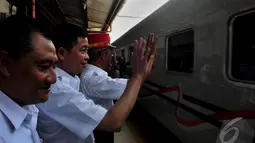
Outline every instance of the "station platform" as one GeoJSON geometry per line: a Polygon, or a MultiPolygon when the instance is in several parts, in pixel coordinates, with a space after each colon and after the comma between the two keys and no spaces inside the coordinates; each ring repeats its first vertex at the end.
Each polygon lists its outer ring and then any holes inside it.
{"type": "Polygon", "coordinates": [[[120,132],[114,134],[114,143],[181,143],[181,141],[176,137],[166,128],[158,121],[153,117],[151,116],[145,111],[137,104],[136,104],[131,113],[125,125],[120,132]]]}

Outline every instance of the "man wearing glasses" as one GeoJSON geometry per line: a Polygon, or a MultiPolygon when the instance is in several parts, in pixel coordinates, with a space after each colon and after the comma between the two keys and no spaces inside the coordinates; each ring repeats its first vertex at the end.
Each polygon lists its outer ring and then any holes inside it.
{"type": "Polygon", "coordinates": [[[81,92],[86,93],[87,96],[93,100],[96,104],[100,105],[108,110],[109,109],[111,108],[113,104],[113,100],[118,100],[126,87],[127,81],[129,79],[116,78],[114,79],[109,76],[108,75],[107,71],[110,70],[111,61],[112,61],[113,50],[115,47],[110,44],[110,38],[108,33],[93,33],[88,35],[89,47],[88,53],[90,58],[88,61],[89,64],[87,64],[82,73],[80,77],[81,81],[81,92]]]}
{"type": "MultiPolygon", "coordinates": [[[[103,106],[107,111],[114,105],[113,100],[119,100],[125,89],[128,81],[128,79],[120,78],[111,78],[107,72],[110,68],[112,58],[113,54],[113,50],[115,47],[110,44],[110,37],[108,33],[91,33],[88,35],[89,47],[88,54],[90,58],[88,61],[88,63],[81,74],[80,79],[81,80],[80,87],[81,92],[85,94],[89,98],[93,100],[97,104],[103,106]]],[[[96,141],[97,143],[104,142],[113,142],[113,133],[106,132],[100,131],[96,131],[94,136],[98,136],[96,141]]],[[[154,40],[154,34],[149,36],[154,40]]],[[[152,47],[152,52],[155,52],[155,47],[152,47]]],[[[155,43],[155,41],[152,42],[155,43]]]]}

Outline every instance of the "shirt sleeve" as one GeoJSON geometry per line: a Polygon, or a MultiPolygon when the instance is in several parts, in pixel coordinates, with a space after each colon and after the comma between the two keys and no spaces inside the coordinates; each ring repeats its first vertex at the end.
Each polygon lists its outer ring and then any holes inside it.
{"type": "Polygon", "coordinates": [[[106,114],[107,110],[102,107],[98,105],[94,104],[95,103],[91,100],[86,99],[85,95],[80,92],[78,92],[71,88],[67,87],[61,87],[57,92],[51,91],[49,100],[37,107],[41,110],[48,116],[55,120],[57,122],[62,125],[69,130],[74,133],[81,138],[85,139],[89,136],[98,125],[106,114]]]}
{"type": "Polygon", "coordinates": [[[81,80],[81,91],[87,94],[88,96],[93,97],[104,99],[117,100],[120,98],[124,91],[126,87],[128,79],[118,78],[112,79],[114,78],[108,77],[96,76],[92,75],[91,77],[82,77],[81,80]]]}

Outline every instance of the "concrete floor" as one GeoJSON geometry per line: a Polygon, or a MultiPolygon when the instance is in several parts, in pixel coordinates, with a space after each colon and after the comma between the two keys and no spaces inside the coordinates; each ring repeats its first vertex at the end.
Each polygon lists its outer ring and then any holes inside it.
{"type": "Polygon", "coordinates": [[[125,125],[120,132],[114,134],[114,143],[162,143],[160,142],[169,143],[181,143],[181,141],[177,138],[167,129],[159,122],[154,118],[147,113],[142,110],[139,106],[135,106],[135,107],[131,113],[125,125]]]}
{"type": "Polygon", "coordinates": [[[132,125],[129,124],[131,123],[126,123],[126,125],[122,128],[121,132],[115,133],[114,136],[114,143],[143,143],[143,142],[142,138],[138,135],[137,136],[137,132],[134,132],[134,130],[132,126],[132,125]]]}

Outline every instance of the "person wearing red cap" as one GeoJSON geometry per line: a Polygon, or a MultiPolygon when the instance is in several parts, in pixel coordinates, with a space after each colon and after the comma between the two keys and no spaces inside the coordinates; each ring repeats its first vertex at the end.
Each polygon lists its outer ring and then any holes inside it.
{"type": "Polygon", "coordinates": [[[89,47],[88,53],[90,57],[88,63],[81,74],[80,78],[81,82],[81,86],[80,87],[81,91],[85,94],[97,104],[101,105],[102,106],[108,110],[109,109],[113,106],[113,100],[118,100],[125,90],[128,79],[118,78],[112,79],[107,73],[110,67],[111,62],[113,53],[112,51],[115,47],[110,44],[110,37],[108,33],[93,33],[88,35],[89,47]]]}
{"type": "MultiPolygon", "coordinates": [[[[93,100],[97,104],[103,107],[108,110],[113,106],[113,100],[118,100],[123,93],[126,87],[127,83],[127,79],[118,78],[114,79],[109,76],[107,72],[110,70],[110,66],[113,54],[113,50],[115,47],[110,44],[110,37],[108,33],[89,33],[88,38],[89,44],[89,48],[88,53],[90,57],[89,62],[84,69],[80,77],[81,83],[80,89],[88,98],[93,100]]],[[[100,142],[108,143],[106,142],[113,143],[114,141],[114,134],[111,132],[98,131],[94,131],[95,136],[96,140],[96,143],[102,143],[100,142]]]]}
{"type": "MultiPolygon", "coordinates": [[[[108,75],[107,71],[109,70],[112,58],[113,52],[112,50],[117,47],[110,44],[110,37],[108,33],[91,33],[88,35],[89,47],[88,53],[90,57],[89,62],[84,69],[80,77],[81,83],[80,89],[88,98],[93,100],[97,104],[103,107],[108,110],[114,105],[112,100],[119,100],[123,93],[127,85],[128,79],[120,78],[112,78],[108,75]]],[[[98,143],[108,141],[113,143],[113,134],[108,132],[96,131],[94,135],[98,135],[98,143]]],[[[151,37],[152,39],[152,34],[151,37]]],[[[154,48],[156,47],[151,47],[154,48]]]]}

